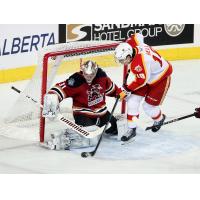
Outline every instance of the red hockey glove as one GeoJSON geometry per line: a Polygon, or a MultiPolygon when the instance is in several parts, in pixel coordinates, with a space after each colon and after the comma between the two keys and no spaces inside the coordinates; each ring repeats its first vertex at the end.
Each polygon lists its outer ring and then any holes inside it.
{"type": "Polygon", "coordinates": [[[195,109],[195,113],[194,114],[196,118],[200,118],[200,107],[195,109]]]}

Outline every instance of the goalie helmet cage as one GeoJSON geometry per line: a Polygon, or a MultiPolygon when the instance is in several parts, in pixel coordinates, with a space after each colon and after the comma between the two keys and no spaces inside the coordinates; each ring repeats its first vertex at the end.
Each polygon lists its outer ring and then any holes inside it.
{"type": "MultiPolygon", "coordinates": [[[[14,109],[20,109],[20,111],[15,110],[15,113],[21,112],[21,110],[25,110],[26,113],[23,113],[20,117],[15,115],[10,118],[9,116],[9,121],[17,121],[17,118],[23,121],[34,118],[39,118],[39,137],[40,142],[44,142],[45,135],[46,129],[45,125],[47,120],[42,116],[42,109],[38,107],[36,110],[36,105],[33,105],[34,103],[29,102],[25,103],[25,96],[27,95],[39,102],[43,105],[43,98],[46,93],[51,87],[56,75],[59,71],[59,67],[66,62],[71,62],[76,59],[79,60],[79,67],[81,62],[85,59],[92,58],[100,56],[106,56],[110,55],[114,61],[114,56],[113,54],[116,47],[119,43],[112,41],[85,41],[83,42],[72,42],[53,45],[43,48],[38,54],[38,66],[33,77],[20,96],[17,103],[14,109]],[[23,101],[23,106],[21,105],[23,101]],[[31,104],[32,106],[27,106],[31,104]],[[39,110],[36,112],[37,109],[39,110]]],[[[124,113],[125,111],[125,102],[122,103],[121,112],[124,113]]],[[[123,76],[124,78],[127,71],[127,67],[125,65],[124,70],[124,74],[123,76]]],[[[111,59],[109,57],[103,59],[111,59]]],[[[97,62],[101,67],[101,65],[97,60],[97,62]]]]}

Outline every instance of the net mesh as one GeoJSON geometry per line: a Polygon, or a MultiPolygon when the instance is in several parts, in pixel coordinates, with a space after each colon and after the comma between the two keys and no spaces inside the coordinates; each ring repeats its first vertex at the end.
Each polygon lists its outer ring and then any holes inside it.
{"type": "MultiPolygon", "coordinates": [[[[66,80],[69,76],[71,74],[80,69],[80,62],[84,62],[86,60],[91,59],[96,62],[102,67],[107,67],[116,66],[114,59],[113,52],[117,44],[116,42],[110,41],[105,41],[103,42],[98,41],[94,42],[74,42],[49,46],[40,51],[38,55],[38,65],[32,78],[29,82],[26,87],[19,95],[19,97],[7,115],[4,122],[4,130],[0,130],[0,133],[4,132],[4,135],[13,137],[14,135],[18,135],[17,138],[36,140],[38,141],[41,133],[39,128],[40,126],[41,113],[39,104],[41,103],[41,99],[44,95],[41,89],[44,77],[43,72],[44,68],[47,67],[47,81],[45,82],[47,91],[57,82],[66,80]],[[26,97],[29,96],[39,103],[37,104],[26,97]],[[48,61],[45,65],[44,59],[48,56],[48,61]],[[9,128],[5,128],[6,126],[9,128]]],[[[45,137],[51,133],[64,128],[60,123],[55,120],[54,121],[46,120],[45,133],[45,137]]],[[[72,119],[71,110],[71,100],[66,100],[61,103],[61,112],[68,118],[72,119]]]]}

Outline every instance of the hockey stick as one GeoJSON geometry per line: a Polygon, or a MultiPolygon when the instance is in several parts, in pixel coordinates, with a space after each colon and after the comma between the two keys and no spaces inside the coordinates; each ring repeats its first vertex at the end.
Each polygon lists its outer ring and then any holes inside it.
{"type": "MultiPolygon", "coordinates": [[[[161,126],[172,123],[182,120],[188,118],[192,117],[196,114],[192,113],[194,114],[190,114],[182,117],[176,118],[174,119],[163,123],[161,126]]],[[[152,128],[157,127],[156,124],[155,126],[151,126],[146,128],[145,130],[148,131],[146,130],[151,130],[152,128]]]]}
{"type": "MultiPolygon", "coordinates": [[[[105,127],[104,126],[100,128],[99,127],[96,131],[92,131],[90,132],[84,129],[75,123],[70,120],[66,118],[60,113],[55,117],[59,120],[59,121],[63,123],[69,128],[75,131],[79,134],[86,138],[93,138],[101,134],[105,127]]],[[[39,104],[36,100],[31,97],[27,95],[25,96],[28,100],[29,99],[35,103],[42,108],[43,108],[43,106],[39,104]]],[[[15,92],[20,93],[21,93],[21,91],[15,87],[13,86],[10,88],[13,89],[15,92]]]]}
{"type": "Polygon", "coordinates": [[[96,146],[94,150],[90,152],[83,152],[82,151],[81,156],[85,158],[89,156],[93,156],[95,155],[98,148],[101,142],[103,134],[104,134],[107,128],[112,117],[118,102],[120,97],[118,95],[115,102],[115,103],[109,117],[109,119],[105,126],[103,130],[96,146]]]}

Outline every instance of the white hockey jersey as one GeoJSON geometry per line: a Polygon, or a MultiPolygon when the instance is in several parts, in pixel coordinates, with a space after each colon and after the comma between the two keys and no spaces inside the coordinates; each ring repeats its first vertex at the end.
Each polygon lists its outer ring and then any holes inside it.
{"type": "Polygon", "coordinates": [[[138,33],[137,33],[128,38],[126,42],[128,43],[135,49],[136,53],[130,65],[129,64],[130,70],[130,71],[129,75],[127,79],[126,87],[130,90],[133,91],[138,89],[148,84],[150,85],[158,83],[161,80],[168,76],[172,73],[172,68],[171,64],[162,57],[160,56],[158,52],[151,47],[147,45],[144,43],[144,39],[142,35],[138,33]]]}

